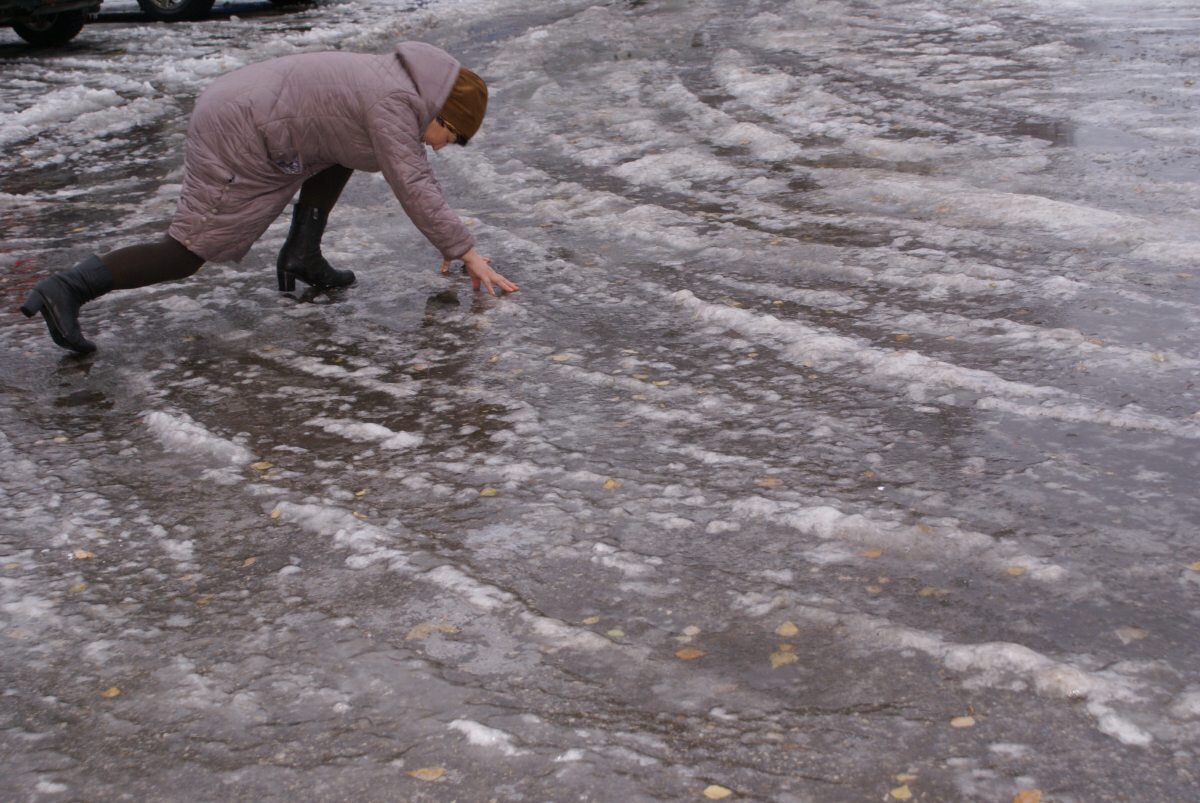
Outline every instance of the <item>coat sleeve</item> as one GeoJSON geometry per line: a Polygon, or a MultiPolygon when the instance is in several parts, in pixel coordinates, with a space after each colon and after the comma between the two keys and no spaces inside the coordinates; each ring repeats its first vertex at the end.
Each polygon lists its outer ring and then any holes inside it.
{"type": "Polygon", "coordinates": [[[439,251],[444,259],[458,259],[474,246],[474,239],[468,228],[447,204],[434,174],[421,139],[422,133],[417,115],[405,95],[391,95],[374,104],[367,112],[367,125],[373,149],[386,179],[405,212],[415,225],[439,251]]]}

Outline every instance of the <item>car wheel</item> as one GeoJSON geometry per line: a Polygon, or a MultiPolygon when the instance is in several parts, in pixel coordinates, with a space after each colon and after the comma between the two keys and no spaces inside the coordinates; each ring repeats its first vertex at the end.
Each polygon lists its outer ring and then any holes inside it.
{"type": "Polygon", "coordinates": [[[208,13],[214,4],[215,0],[137,0],[138,4],[146,15],[156,20],[165,21],[191,20],[202,17],[208,13]]]}
{"type": "Polygon", "coordinates": [[[86,17],[84,10],[75,10],[37,16],[26,22],[12,24],[12,28],[24,41],[37,46],[55,46],[65,44],[75,37],[83,28],[86,17]]]}

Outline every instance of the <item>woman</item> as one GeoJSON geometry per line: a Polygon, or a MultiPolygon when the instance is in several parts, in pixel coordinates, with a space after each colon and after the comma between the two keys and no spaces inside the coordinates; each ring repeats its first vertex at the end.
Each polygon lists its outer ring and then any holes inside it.
{"type": "Polygon", "coordinates": [[[81,305],[114,289],[128,289],[191,276],[207,261],[240,261],[299,189],[288,236],[276,262],[279,290],[293,290],[296,278],[314,287],[342,287],[356,281],[352,271],[334,269],[322,256],[320,244],[328,217],[353,170],[381,171],[407,214],[443,256],[442,271],[447,272],[451,260],[462,260],[475,288],[513,292],[520,288],[492,269],[489,258],[477,254],[471,233],[445,202],[424,148],[440,149],[451,143],[465,146],[478,130],[486,113],[487,89],[483,81],[445,52],[424,43],[406,42],[385,56],[333,52],[289,56],[245,67],[217,79],[198,97],[187,134],[182,192],[168,234],[159,241],[122,248],[100,257],[92,255],[72,268],[40,281],[20,309],[28,317],[40,311],[56,344],[81,354],[96,350],[79,329],[78,314],[81,305]]]}

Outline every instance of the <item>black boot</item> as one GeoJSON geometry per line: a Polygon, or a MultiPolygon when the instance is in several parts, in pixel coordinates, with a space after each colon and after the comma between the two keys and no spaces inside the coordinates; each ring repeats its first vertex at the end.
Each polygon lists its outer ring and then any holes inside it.
{"type": "Polygon", "coordinates": [[[328,217],[329,211],[297,203],[294,208],[290,231],[277,260],[277,277],[280,291],[293,291],[297,277],[311,286],[321,288],[342,287],[354,283],[356,277],[352,271],[333,269],[321,254],[320,245],[328,217]]]}
{"type": "Polygon", "coordinates": [[[78,321],[79,308],[85,303],[106,294],[113,289],[113,277],[99,257],[92,255],[72,268],[44,279],[35,286],[20,309],[28,318],[40,311],[45,320],[51,337],[61,347],[83,354],[95,351],[97,347],[83,336],[78,321]]]}

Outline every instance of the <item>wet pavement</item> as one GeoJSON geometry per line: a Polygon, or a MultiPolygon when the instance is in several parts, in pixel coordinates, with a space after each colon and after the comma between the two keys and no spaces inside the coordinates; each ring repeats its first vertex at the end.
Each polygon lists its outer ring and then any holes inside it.
{"type": "Polygon", "coordinates": [[[812,2],[484,2],[406,7],[345,3],[170,26],[102,19],[67,48],[40,54],[1,39],[0,388],[0,796],[7,800],[1039,800],[1185,800],[1197,797],[1200,435],[1195,38],[1200,18],[1183,0],[812,2]],[[112,294],[86,307],[84,325],[101,349],[87,358],[66,356],[14,308],[43,273],[158,233],[174,205],[187,109],[210,76],[261,58],[328,47],[381,52],[397,37],[443,45],[490,80],[492,108],[477,143],[432,157],[446,193],[519,293],[493,299],[448,276],[377,176],[356,175],[331,220],[325,256],[359,274],[356,286],[335,292],[279,294],[272,269],[287,226],[282,217],[241,264],[210,264],[189,281],[112,294]]]}

